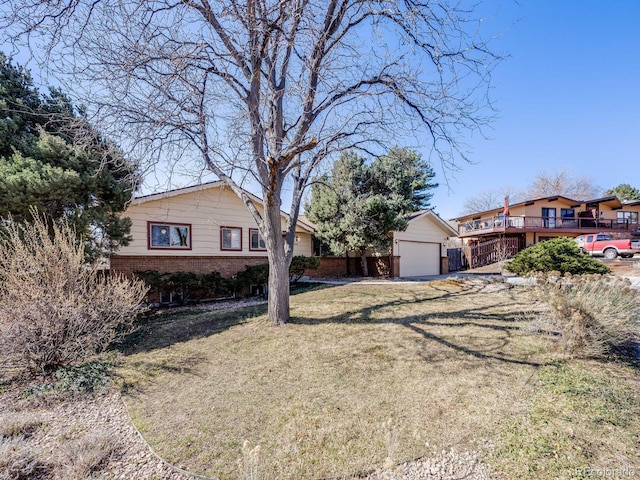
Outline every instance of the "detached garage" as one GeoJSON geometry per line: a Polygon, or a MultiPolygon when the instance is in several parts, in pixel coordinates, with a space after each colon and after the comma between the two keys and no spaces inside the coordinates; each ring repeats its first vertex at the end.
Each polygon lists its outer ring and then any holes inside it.
{"type": "Polygon", "coordinates": [[[446,222],[430,210],[412,213],[407,230],[403,232],[394,232],[393,241],[393,255],[399,269],[398,276],[403,277],[437,275],[442,273],[441,268],[442,258],[446,256],[446,242],[448,238],[457,236],[457,232],[446,222]]]}

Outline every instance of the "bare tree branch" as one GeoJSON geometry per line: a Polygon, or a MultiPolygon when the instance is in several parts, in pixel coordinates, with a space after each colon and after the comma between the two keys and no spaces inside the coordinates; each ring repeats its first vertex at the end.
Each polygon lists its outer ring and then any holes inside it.
{"type": "MultiPolygon", "coordinates": [[[[454,2],[403,0],[152,0],[145,2],[132,0],[7,0],[0,14],[0,38],[18,48],[28,47],[41,66],[77,93],[77,100],[87,105],[91,122],[151,167],[166,161],[183,169],[196,163],[223,179],[242,200],[257,221],[265,241],[273,273],[284,269],[292,257],[296,218],[304,192],[320,165],[350,147],[371,152],[397,144],[404,134],[421,137],[446,170],[457,167],[468,158],[462,139],[467,132],[481,129],[493,116],[488,94],[491,71],[499,58],[478,34],[480,19],[454,2]],[[246,178],[254,178],[262,188],[263,210],[257,208],[241,187],[246,178]],[[285,240],[282,236],[282,194],[284,186],[292,191],[285,240]]],[[[281,297],[270,306],[270,317],[278,321],[286,321],[289,303],[281,297]]],[[[283,287],[273,284],[270,291],[278,298],[283,287]]]]}

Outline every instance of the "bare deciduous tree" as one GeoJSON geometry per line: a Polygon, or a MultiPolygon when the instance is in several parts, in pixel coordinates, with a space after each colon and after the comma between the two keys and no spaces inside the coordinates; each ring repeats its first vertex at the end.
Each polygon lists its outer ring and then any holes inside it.
{"type": "Polygon", "coordinates": [[[590,179],[584,176],[578,176],[572,175],[568,170],[562,170],[550,173],[541,173],[533,180],[527,190],[526,198],[539,198],[558,195],[565,196],[572,199],[579,200],[585,200],[597,198],[602,190],[590,179]]]}
{"type": "Polygon", "coordinates": [[[478,33],[482,20],[456,2],[405,0],[218,0],[159,0],[144,2],[129,0],[63,0],[55,2],[36,0],[8,0],[0,13],[0,26],[17,47],[27,45],[43,65],[60,78],[70,78],[90,110],[93,122],[147,161],[170,158],[177,166],[197,157],[239,196],[254,217],[265,240],[270,266],[268,317],[277,324],[289,319],[288,268],[292,256],[295,226],[303,192],[319,162],[346,149],[374,150],[397,143],[404,133],[424,138],[444,165],[451,167],[466,159],[464,146],[459,143],[461,132],[481,128],[489,119],[488,86],[492,69],[498,59],[478,33]],[[256,181],[262,189],[263,205],[257,209],[241,187],[243,181],[256,181]],[[281,214],[283,188],[291,192],[288,221],[283,228],[281,214]]]}
{"type": "Polygon", "coordinates": [[[575,176],[565,169],[550,173],[539,173],[523,191],[518,190],[512,187],[496,188],[485,190],[465,200],[462,209],[462,215],[468,215],[474,213],[478,213],[502,207],[505,195],[509,197],[509,203],[513,204],[525,200],[559,195],[578,200],[596,199],[602,190],[592,180],[584,176],[575,176]]]}
{"type": "Polygon", "coordinates": [[[500,189],[490,189],[483,191],[472,197],[467,198],[463,204],[462,209],[462,215],[466,215],[474,213],[478,213],[504,206],[504,200],[505,196],[509,197],[509,203],[512,204],[520,201],[521,195],[517,190],[512,187],[507,187],[500,189]]]}

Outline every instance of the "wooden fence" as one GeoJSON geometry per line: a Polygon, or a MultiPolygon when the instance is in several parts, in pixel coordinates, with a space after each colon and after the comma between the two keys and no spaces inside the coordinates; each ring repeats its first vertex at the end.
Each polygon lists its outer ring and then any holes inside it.
{"type": "Polygon", "coordinates": [[[506,260],[514,256],[518,251],[522,249],[521,243],[521,239],[517,237],[505,237],[491,240],[471,246],[464,247],[465,255],[470,268],[476,268],[498,262],[506,260]]]}

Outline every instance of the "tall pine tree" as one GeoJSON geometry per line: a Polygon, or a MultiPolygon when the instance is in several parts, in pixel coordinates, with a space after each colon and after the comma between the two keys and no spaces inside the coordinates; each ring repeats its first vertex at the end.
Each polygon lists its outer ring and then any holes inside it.
{"type": "Polygon", "coordinates": [[[10,217],[18,222],[31,220],[32,210],[52,221],[68,221],[75,230],[79,240],[86,243],[88,260],[110,253],[129,242],[130,219],[118,216],[126,207],[137,185],[138,177],[133,163],[124,158],[120,150],[91,127],[82,110],[75,107],[68,96],[57,89],[50,89],[48,94],[43,95],[34,87],[29,71],[13,64],[0,52],[0,218],[10,217]]]}
{"type": "Polygon", "coordinates": [[[363,275],[368,276],[366,257],[368,249],[389,250],[393,231],[404,231],[408,226],[408,214],[428,207],[432,195],[430,191],[438,185],[432,182],[435,174],[429,163],[423,160],[417,152],[404,148],[395,147],[385,155],[377,157],[368,163],[365,158],[351,152],[346,152],[335,162],[330,176],[324,176],[313,184],[311,199],[305,210],[309,218],[316,224],[318,238],[328,244],[332,252],[339,255],[355,250],[361,258],[363,275]]]}

